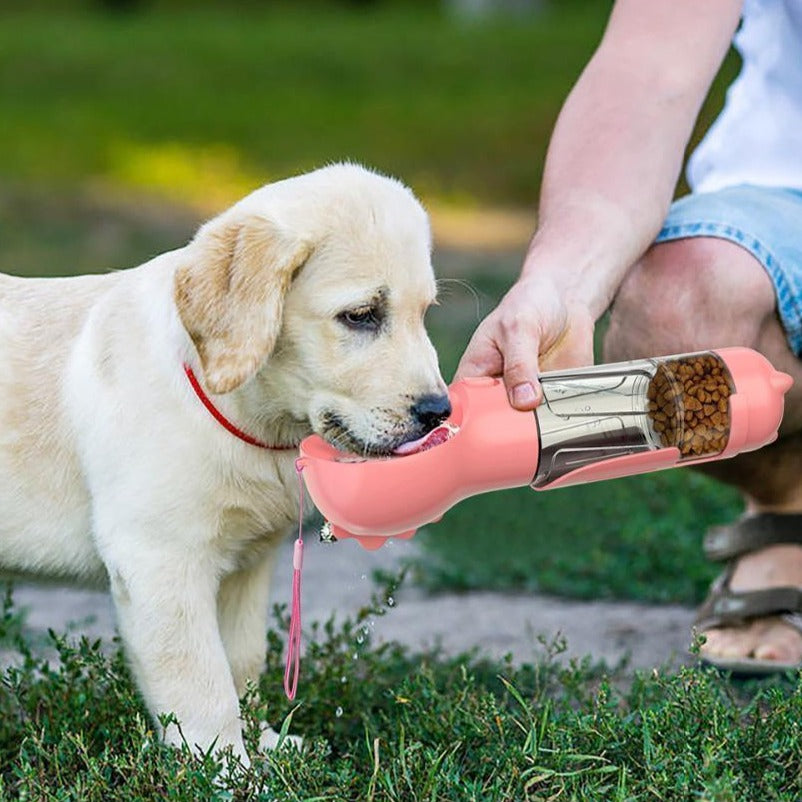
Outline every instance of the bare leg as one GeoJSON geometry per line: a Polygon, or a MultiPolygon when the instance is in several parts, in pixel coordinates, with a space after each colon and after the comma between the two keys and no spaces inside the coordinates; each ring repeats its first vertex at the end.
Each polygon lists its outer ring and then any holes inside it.
{"type": "MultiPolygon", "coordinates": [[[[692,238],[654,246],[629,273],[616,298],[604,349],[608,361],[741,345],[751,347],[763,353],[775,367],[793,376],[795,383],[787,395],[785,415],[778,440],[762,450],[704,466],[706,473],[741,490],[749,512],[802,512],[802,373],[802,363],[790,350],[778,320],[772,283],[758,261],[748,251],[729,241],[713,238],[692,238]]],[[[776,617],[752,621],[749,625],[709,630],[704,650],[710,655],[733,657],[752,656],[765,660],[802,661],[802,635],[776,617]]],[[[732,590],[752,590],[784,585],[802,585],[802,547],[789,545],[771,546],[740,558],[731,581],[732,590]]]]}

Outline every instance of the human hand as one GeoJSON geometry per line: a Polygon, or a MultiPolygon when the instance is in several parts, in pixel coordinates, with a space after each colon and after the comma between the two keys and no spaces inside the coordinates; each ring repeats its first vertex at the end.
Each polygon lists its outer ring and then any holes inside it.
{"type": "Polygon", "coordinates": [[[566,298],[550,279],[542,275],[518,279],[498,305],[482,322],[473,335],[456,371],[455,380],[476,376],[503,376],[511,405],[522,410],[534,409],[540,401],[541,391],[538,374],[542,370],[589,365],[593,363],[593,334],[595,317],[585,304],[566,298]]]}

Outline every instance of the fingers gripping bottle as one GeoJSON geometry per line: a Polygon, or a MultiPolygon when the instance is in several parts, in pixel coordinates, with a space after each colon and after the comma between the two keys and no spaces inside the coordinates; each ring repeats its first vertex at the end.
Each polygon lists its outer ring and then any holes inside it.
{"type": "Polygon", "coordinates": [[[760,354],[747,348],[724,348],[712,351],[646,359],[541,374],[543,400],[534,412],[522,412],[510,407],[502,380],[485,378],[463,380],[450,386],[452,410],[444,435],[435,433],[432,441],[440,443],[411,455],[352,462],[316,435],[301,443],[301,467],[310,495],[338,538],[355,536],[366,548],[377,548],[388,536],[411,537],[419,526],[436,520],[459,500],[485,491],[526,485],[543,490],[725,458],[756,449],[776,439],[783,413],[784,395],[793,383],[791,377],[778,371],[760,354]]]}

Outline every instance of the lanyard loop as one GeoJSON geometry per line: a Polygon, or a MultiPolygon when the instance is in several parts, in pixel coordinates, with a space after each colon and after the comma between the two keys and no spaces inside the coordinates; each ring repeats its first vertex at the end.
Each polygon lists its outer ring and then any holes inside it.
{"type": "Polygon", "coordinates": [[[295,462],[295,468],[299,484],[299,521],[298,536],[294,544],[293,561],[292,601],[284,680],[284,688],[287,698],[292,701],[296,695],[300,666],[301,638],[301,575],[303,564],[303,550],[302,525],[304,506],[304,484],[302,476],[303,465],[300,459],[295,462]]]}

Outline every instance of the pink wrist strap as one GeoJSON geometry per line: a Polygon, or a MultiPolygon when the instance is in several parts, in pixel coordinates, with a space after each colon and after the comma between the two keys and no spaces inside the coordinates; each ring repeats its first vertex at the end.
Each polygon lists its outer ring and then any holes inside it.
{"type": "Polygon", "coordinates": [[[303,548],[302,525],[304,502],[304,484],[301,474],[303,467],[300,460],[296,460],[295,466],[299,485],[299,520],[298,537],[294,544],[293,563],[292,602],[284,680],[284,690],[288,699],[293,700],[296,694],[299,674],[301,643],[301,574],[303,563],[303,548]]]}

